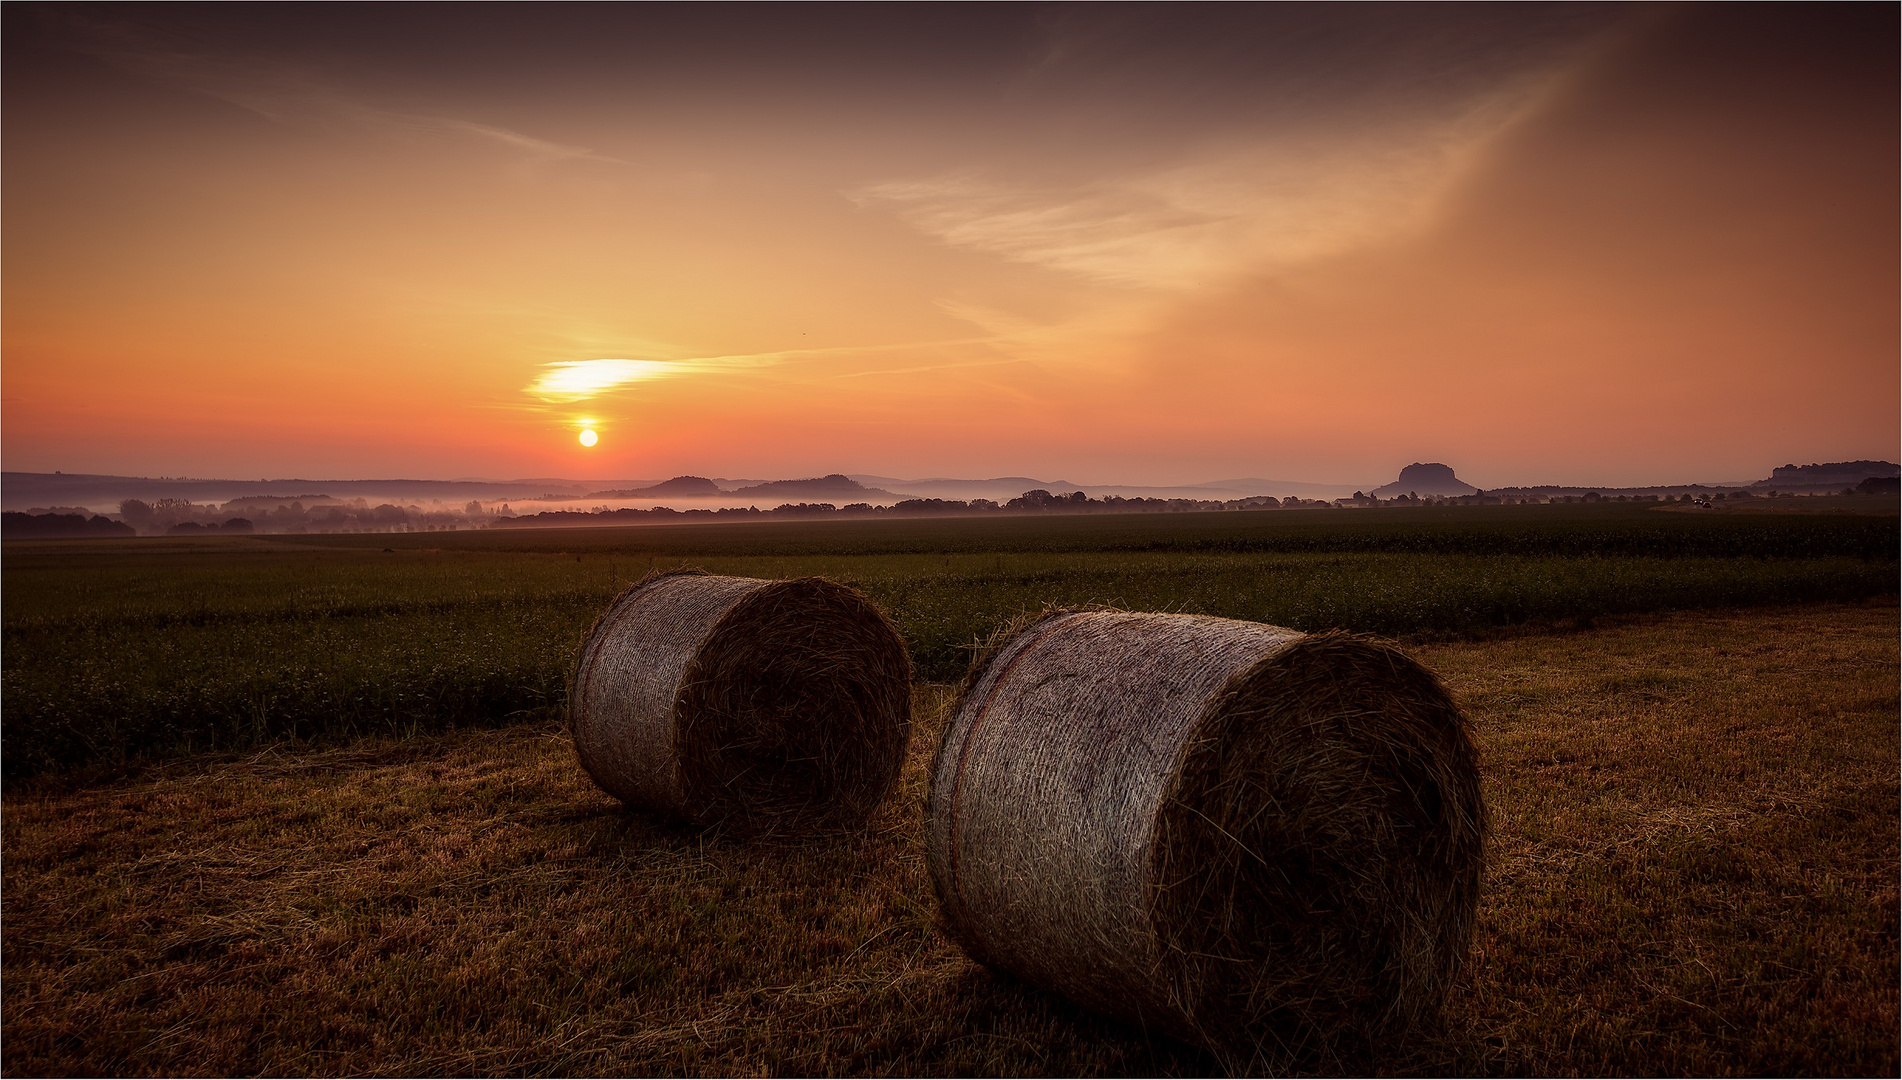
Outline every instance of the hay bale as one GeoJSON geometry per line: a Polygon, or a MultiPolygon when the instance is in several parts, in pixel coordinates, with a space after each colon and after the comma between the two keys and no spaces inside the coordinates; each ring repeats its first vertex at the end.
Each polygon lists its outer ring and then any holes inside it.
{"type": "Polygon", "coordinates": [[[740,832],[795,831],[848,824],[866,817],[891,787],[904,760],[910,725],[910,666],[903,643],[885,616],[861,593],[823,578],[768,581],[686,571],[650,576],[618,597],[592,628],[577,658],[570,685],[570,728],[581,764],[603,789],[631,805],[704,825],[721,824],[740,832]]]}
{"type": "Polygon", "coordinates": [[[1207,1046],[1236,1067],[1273,1067],[1295,1058],[1358,1056],[1374,1040],[1407,1032],[1434,1018],[1467,950],[1482,871],[1486,815],[1465,720],[1437,678],[1389,646],[1346,634],[1309,635],[1260,624],[1185,615],[1095,611],[1050,613],[1007,638],[976,665],[951,715],[935,765],[928,807],[928,858],[947,927],[975,959],[1130,1023],[1207,1046]]]}

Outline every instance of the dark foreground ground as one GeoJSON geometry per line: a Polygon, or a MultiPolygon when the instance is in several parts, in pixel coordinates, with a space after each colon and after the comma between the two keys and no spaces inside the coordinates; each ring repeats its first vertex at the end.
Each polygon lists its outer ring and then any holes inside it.
{"type": "MultiPolygon", "coordinates": [[[[551,720],[317,749],[295,746],[20,778],[4,794],[3,1070],[11,1075],[660,1073],[1207,1074],[1217,1065],[1195,1051],[1106,1022],[978,967],[937,931],[920,839],[923,787],[946,687],[920,689],[920,725],[901,787],[866,829],[805,844],[748,842],[672,827],[622,809],[584,778],[551,720]]],[[[1898,1067],[1898,618],[1892,596],[1874,601],[1601,617],[1593,627],[1520,627],[1409,649],[1448,679],[1475,719],[1497,833],[1468,979],[1450,1001],[1445,1031],[1373,1062],[1377,1071],[1500,1074],[1895,1074],[1898,1067]]]]}

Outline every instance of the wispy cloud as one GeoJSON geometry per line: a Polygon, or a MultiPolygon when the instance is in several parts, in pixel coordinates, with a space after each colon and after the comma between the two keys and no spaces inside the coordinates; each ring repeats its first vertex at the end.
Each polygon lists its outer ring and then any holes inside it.
{"type": "Polygon", "coordinates": [[[122,69],[232,104],[279,124],[330,127],[341,125],[397,133],[435,133],[470,136],[541,159],[581,159],[625,163],[585,147],[565,144],[502,127],[466,119],[385,107],[343,90],[323,72],[309,65],[215,49],[179,32],[69,10],[60,17],[74,47],[122,69]]]}
{"type": "Polygon", "coordinates": [[[870,185],[851,194],[861,205],[886,204],[912,225],[950,245],[990,252],[1016,261],[1044,265],[1116,284],[1143,284],[1174,278],[1199,261],[1213,231],[1232,216],[1224,207],[1189,205],[1135,185],[1090,185],[1066,190],[1015,186],[964,175],[870,185]]]}
{"type": "Polygon", "coordinates": [[[1195,288],[1234,271],[1288,266],[1403,234],[1422,225],[1479,152],[1537,107],[1562,72],[1528,75],[1435,115],[1395,115],[1348,132],[1259,132],[1200,148],[1171,163],[1063,184],[1017,182],[986,170],[870,184],[845,193],[860,206],[881,207],[944,244],[989,253],[1112,286],[1143,289],[1195,288]]]}
{"type": "MultiPolygon", "coordinates": [[[[778,367],[792,363],[858,355],[891,356],[949,347],[985,345],[994,339],[986,337],[924,342],[806,348],[753,353],[662,360],[610,358],[547,362],[523,392],[547,404],[569,404],[587,400],[642,382],[689,375],[729,374],[741,371],[778,367]]],[[[963,361],[954,361],[933,366],[962,366],[963,361]]],[[[847,372],[843,375],[882,373],[878,372],[847,372]]]]}
{"type": "Polygon", "coordinates": [[[853,371],[836,376],[841,379],[914,374],[939,371],[1000,366],[1023,363],[1023,359],[1013,356],[987,358],[922,364],[908,367],[853,371]]]}
{"type": "Polygon", "coordinates": [[[570,403],[586,400],[624,385],[680,373],[682,365],[666,361],[603,358],[577,361],[557,361],[544,365],[544,370],[524,391],[548,403],[570,403]]]}
{"type": "Polygon", "coordinates": [[[585,147],[568,145],[534,137],[508,129],[470,121],[436,117],[404,115],[403,119],[424,125],[437,127],[445,131],[465,133],[493,141],[535,156],[553,159],[570,158],[622,163],[622,159],[603,155],[585,147]]]}
{"type": "Polygon", "coordinates": [[[1022,186],[961,176],[870,185],[851,194],[862,205],[885,205],[908,223],[943,242],[1117,286],[1141,288],[1194,287],[1240,265],[1286,265],[1341,250],[1411,225],[1431,203],[1453,162],[1457,146],[1427,145],[1396,152],[1249,151],[1219,156],[1165,170],[1061,188],[1022,186]]]}

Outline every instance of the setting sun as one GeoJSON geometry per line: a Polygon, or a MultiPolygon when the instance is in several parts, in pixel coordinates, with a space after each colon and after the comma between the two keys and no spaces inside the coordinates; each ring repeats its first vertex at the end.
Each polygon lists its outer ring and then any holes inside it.
{"type": "Polygon", "coordinates": [[[579,435],[579,441],[585,447],[593,447],[598,442],[598,435],[593,429],[583,429],[579,435]]]}

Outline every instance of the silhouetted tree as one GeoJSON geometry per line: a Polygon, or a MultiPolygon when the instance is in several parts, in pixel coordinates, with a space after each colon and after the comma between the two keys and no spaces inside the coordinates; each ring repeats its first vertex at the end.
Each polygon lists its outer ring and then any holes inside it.
{"type": "Polygon", "coordinates": [[[121,517],[126,523],[143,532],[152,522],[154,511],[151,505],[139,499],[128,499],[121,502],[119,508],[121,517]]]}

